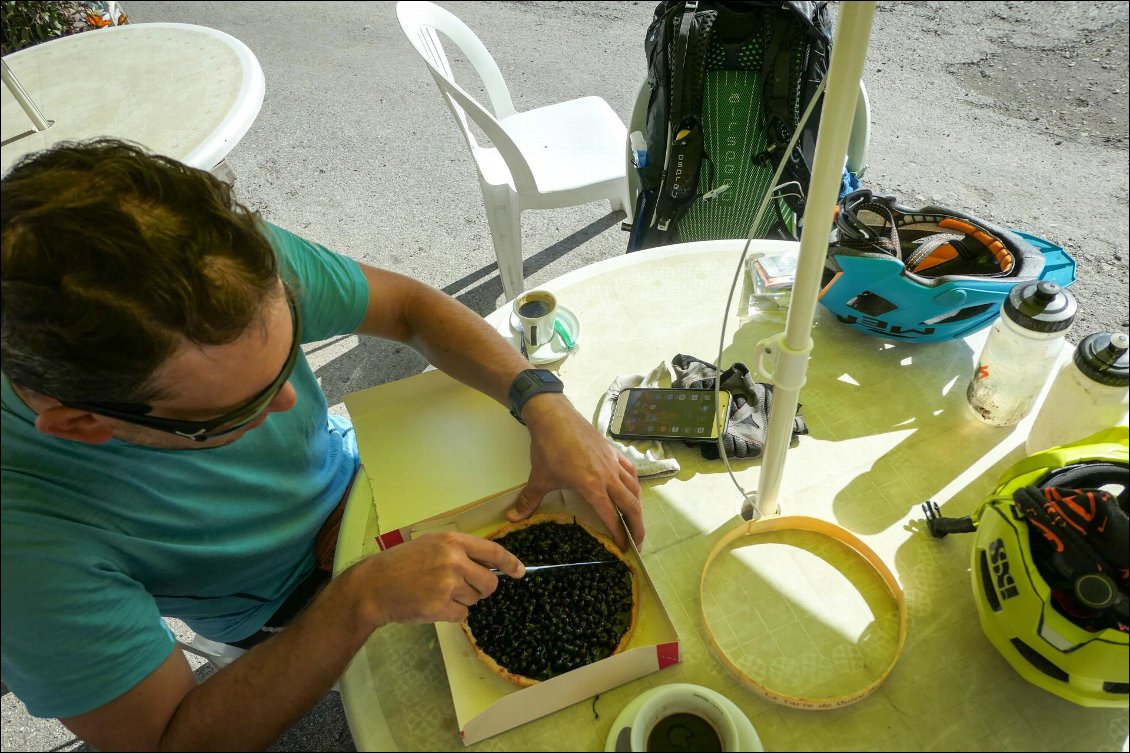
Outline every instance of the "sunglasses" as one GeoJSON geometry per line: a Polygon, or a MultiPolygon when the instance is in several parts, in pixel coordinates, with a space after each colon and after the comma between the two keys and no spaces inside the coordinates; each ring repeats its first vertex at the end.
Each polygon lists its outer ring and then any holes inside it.
{"type": "Polygon", "coordinates": [[[150,405],[127,403],[71,401],[59,401],[64,405],[136,425],[169,433],[198,442],[202,442],[238,431],[259,417],[282,389],[291,375],[300,351],[300,337],[302,329],[301,307],[297,305],[289,288],[285,288],[293,325],[293,336],[291,350],[283,367],[271,384],[245,404],[216,418],[205,421],[195,421],[164,418],[146,415],[153,409],[150,405]]]}

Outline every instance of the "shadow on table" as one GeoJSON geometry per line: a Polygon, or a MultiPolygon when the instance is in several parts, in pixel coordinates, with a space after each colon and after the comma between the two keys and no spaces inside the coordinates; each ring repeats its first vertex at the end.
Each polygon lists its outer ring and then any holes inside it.
{"type": "MultiPolygon", "coordinates": [[[[827,467],[809,472],[830,474],[821,488],[835,493],[834,512],[837,523],[859,534],[881,532],[905,517],[909,509],[932,497],[1009,439],[1013,429],[989,427],[974,419],[965,403],[965,389],[973,367],[974,353],[964,340],[935,343],[893,342],[860,334],[836,321],[820,309],[813,330],[814,347],[799,401],[812,438],[831,443],[827,467]]],[[[736,334],[734,344],[727,352],[739,352],[750,363],[756,341],[772,333],[749,328],[736,334]]]]}

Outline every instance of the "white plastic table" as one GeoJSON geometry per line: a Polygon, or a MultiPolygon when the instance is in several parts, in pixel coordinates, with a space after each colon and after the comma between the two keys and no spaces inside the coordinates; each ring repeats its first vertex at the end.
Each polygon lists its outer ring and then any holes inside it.
{"type": "Polygon", "coordinates": [[[194,167],[210,170],[219,165],[252,125],[262,105],[265,89],[263,72],[254,54],[243,42],[223,32],[196,25],[165,23],[123,25],[71,35],[7,55],[3,60],[50,125],[39,131],[7,86],[1,87],[0,173],[6,172],[18,158],[62,141],[108,136],[130,140],[194,167]]]}
{"type": "MultiPolygon", "coordinates": [[[[842,709],[815,711],[785,707],[751,693],[725,670],[704,643],[698,584],[711,544],[733,527],[742,501],[720,462],[703,460],[696,448],[672,447],[682,469],[675,477],[645,482],[642,497],[647,534],[642,559],[680,635],[682,662],[470,747],[485,750],[603,750],[616,715],[644,691],[666,682],[703,684],[732,700],[754,724],[766,750],[1126,750],[1127,711],[1080,708],[1024,681],[988,642],[978,621],[970,580],[971,533],[935,540],[924,529],[921,502],[932,498],[949,518],[967,514],[977,506],[1009,465],[1024,456],[1023,442],[1032,418],[1006,430],[982,425],[971,414],[963,396],[986,332],[946,344],[896,344],[854,332],[818,308],[812,357],[800,402],[811,433],[787,452],[781,494],[781,515],[808,515],[835,523],[864,541],[893,572],[905,594],[909,612],[908,642],[892,673],[873,695],[842,709]]],[[[529,471],[524,432],[501,408],[479,399],[442,373],[432,372],[358,393],[350,403],[373,497],[347,506],[338,545],[337,570],[375,551],[383,500],[406,496],[419,506],[419,520],[523,483],[529,471]]],[[[742,242],[716,241],[666,247],[614,258],[564,275],[545,286],[583,322],[579,349],[556,366],[570,400],[588,416],[617,375],[644,372],[682,352],[714,362],[724,304],[742,242]]],[[[375,632],[340,679],[345,708],[358,750],[458,750],[462,747],[434,627],[392,625],[375,632]]],[[[794,605],[763,605],[750,600],[714,629],[738,641],[775,642],[804,654],[816,618],[794,605]]],[[[743,317],[732,311],[723,363],[750,362],[755,343],[782,328],[783,317],[743,317]]],[[[735,471],[747,490],[757,488],[758,463],[735,460],[735,471]]],[[[511,338],[507,307],[487,319],[511,338]]],[[[799,596],[819,608],[823,587],[817,582],[799,596]]],[[[804,665],[786,663],[785,672],[804,672],[804,665]]]]}

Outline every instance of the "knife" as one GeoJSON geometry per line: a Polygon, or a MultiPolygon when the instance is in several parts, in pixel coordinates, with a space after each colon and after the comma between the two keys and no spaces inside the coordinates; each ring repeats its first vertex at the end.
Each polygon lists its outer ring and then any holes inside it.
{"type": "MultiPolygon", "coordinates": [[[[593,565],[608,564],[616,562],[618,560],[608,560],[604,561],[594,561],[574,563],[567,563],[543,565],[531,566],[526,567],[525,571],[527,574],[550,569],[593,565]]],[[[505,574],[499,568],[489,568],[490,572],[497,574],[505,574]]]]}

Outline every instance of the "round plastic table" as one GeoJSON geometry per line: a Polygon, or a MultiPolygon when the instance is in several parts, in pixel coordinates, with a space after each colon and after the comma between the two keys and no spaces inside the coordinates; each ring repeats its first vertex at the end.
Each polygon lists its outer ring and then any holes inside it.
{"type": "Polygon", "coordinates": [[[17,159],[62,141],[108,136],[137,142],[149,149],[201,169],[213,170],[249,130],[261,107],[265,90],[264,75],[257,59],[244,43],[225,33],[201,26],[169,23],[127,24],[81,33],[37,45],[4,57],[4,63],[50,125],[39,131],[8,85],[0,87],[3,126],[0,132],[0,172],[6,173],[17,159]]]}
{"type": "MultiPolygon", "coordinates": [[[[922,502],[933,499],[950,518],[975,510],[1008,466],[1022,458],[1031,415],[1015,427],[996,428],[978,422],[966,404],[965,390],[987,331],[945,343],[899,343],[859,334],[818,308],[812,355],[800,401],[810,432],[786,452],[780,514],[808,516],[835,524],[863,541],[894,574],[906,598],[910,621],[906,644],[890,675],[872,695],[850,706],[818,711],[788,707],[756,695],[731,676],[706,646],[699,594],[701,573],[714,542],[735,526],[742,499],[720,462],[703,459],[698,449],[667,443],[681,470],[673,476],[643,480],[642,502],[647,535],[640,557],[679,634],[681,661],[468,747],[480,750],[604,750],[616,717],[643,693],[670,682],[705,686],[731,700],[753,724],[766,750],[1125,750],[1127,711],[1078,707],[1025,681],[993,647],[980,627],[970,579],[972,535],[935,539],[926,532],[922,502]]],[[[335,570],[378,551],[377,536],[521,485],[529,473],[528,434],[498,405],[440,372],[429,372],[346,396],[368,483],[355,485],[341,528],[335,570]]],[[[606,260],[571,272],[544,285],[583,323],[577,350],[550,367],[561,376],[569,399],[584,415],[594,415],[605,391],[620,375],[645,373],[679,353],[716,360],[723,310],[743,241],[713,241],[656,248],[606,260]]],[[[712,633],[734,651],[775,658],[752,673],[787,686],[827,674],[833,683],[876,668],[851,657],[890,635],[888,600],[866,579],[844,592],[834,587],[844,576],[822,562],[838,563],[836,547],[816,547],[798,572],[760,566],[793,539],[765,541],[748,572],[740,569],[711,611],[712,633]]],[[[389,625],[375,632],[340,679],[343,701],[358,750],[464,750],[434,625],[389,625]]],[[[729,311],[723,362],[752,364],[756,343],[783,328],[783,312],[750,311],[739,302],[729,311]]],[[[747,490],[758,487],[759,461],[735,460],[735,474],[747,490]]],[[[486,319],[515,344],[508,305],[486,319]]],[[[789,244],[759,240],[752,250],[782,250],[789,244]]]]}

